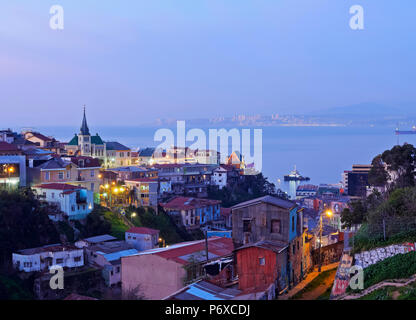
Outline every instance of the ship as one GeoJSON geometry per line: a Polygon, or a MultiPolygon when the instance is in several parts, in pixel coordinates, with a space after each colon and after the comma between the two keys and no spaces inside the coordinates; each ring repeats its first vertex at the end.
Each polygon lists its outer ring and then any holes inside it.
{"type": "Polygon", "coordinates": [[[299,171],[297,171],[296,166],[295,164],[294,168],[295,169],[291,171],[290,174],[284,176],[284,181],[308,181],[311,179],[308,177],[304,177],[300,175],[299,171]]]}
{"type": "Polygon", "coordinates": [[[413,125],[412,130],[399,130],[398,126],[395,131],[396,135],[411,135],[416,134],[416,126],[414,126],[413,125]]]}

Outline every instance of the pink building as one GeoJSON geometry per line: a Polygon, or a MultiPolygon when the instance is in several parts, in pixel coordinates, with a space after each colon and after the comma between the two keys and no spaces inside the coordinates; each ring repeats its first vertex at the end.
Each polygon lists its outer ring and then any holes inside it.
{"type": "MultiPolygon", "coordinates": [[[[203,266],[207,261],[205,246],[205,240],[200,240],[188,242],[180,243],[163,248],[158,248],[144,251],[132,256],[121,258],[122,271],[121,275],[122,279],[122,288],[124,294],[139,287],[140,291],[146,299],[155,300],[162,299],[172,294],[191,283],[204,276],[204,271],[203,266]]],[[[208,262],[213,261],[222,257],[231,256],[234,248],[232,239],[216,237],[208,238],[208,262]]]]}

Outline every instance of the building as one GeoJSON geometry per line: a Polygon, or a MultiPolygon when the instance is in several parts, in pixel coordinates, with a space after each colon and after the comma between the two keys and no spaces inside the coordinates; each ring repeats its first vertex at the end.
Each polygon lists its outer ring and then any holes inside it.
{"type": "Polygon", "coordinates": [[[89,246],[85,248],[86,258],[89,265],[94,266],[98,266],[104,269],[101,271],[107,286],[111,286],[119,284],[121,280],[121,258],[139,253],[136,249],[132,248],[132,246],[124,241],[104,241],[106,242],[97,243],[93,245],[89,246]]]}
{"type": "Polygon", "coordinates": [[[75,157],[54,157],[47,161],[37,166],[36,169],[40,171],[40,182],[44,184],[51,183],[65,183],[85,188],[95,193],[99,192],[100,181],[99,174],[100,168],[99,160],[91,157],[81,156],[77,156],[75,157]]]}
{"type": "Polygon", "coordinates": [[[257,244],[265,241],[272,246],[276,247],[274,250],[279,252],[285,249],[284,253],[286,261],[286,273],[282,275],[289,286],[293,286],[302,280],[304,276],[304,266],[306,258],[303,251],[304,235],[304,226],[302,210],[293,202],[270,196],[266,196],[244,202],[236,205],[232,207],[232,222],[233,230],[232,234],[234,243],[237,249],[242,246],[249,247],[253,244],[257,244]]]}
{"type": "Polygon", "coordinates": [[[359,197],[366,197],[367,193],[367,188],[370,186],[368,180],[368,175],[373,165],[353,165],[351,171],[344,171],[343,176],[343,185],[345,192],[348,196],[359,197]]]}
{"type": "Polygon", "coordinates": [[[256,290],[264,290],[274,283],[278,292],[284,291],[289,285],[289,276],[290,274],[288,257],[289,257],[288,251],[289,249],[288,245],[278,242],[264,240],[254,243],[247,244],[236,249],[237,272],[239,277],[239,282],[238,289],[244,292],[256,290]]]}
{"type": "Polygon", "coordinates": [[[27,185],[26,170],[26,160],[25,156],[21,155],[0,155],[0,188],[13,189],[20,187],[24,187],[27,185]]]}
{"type": "Polygon", "coordinates": [[[5,130],[0,130],[0,141],[2,142],[6,142],[10,144],[12,144],[14,140],[15,136],[15,134],[10,130],[12,129],[9,129],[5,130]]]}
{"type": "Polygon", "coordinates": [[[98,134],[98,133],[94,136],[91,135],[87,124],[86,115],[84,106],[84,111],[82,123],[79,134],[75,134],[68,144],[65,145],[65,149],[68,155],[73,156],[73,155],[80,156],[87,156],[102,159],[105,163],[107,154],[106,151],[106,145],[98,134]]]}
{"type": "Polygon", "coordinates": [[[48,245],[41,247],[21,250],[16,253],[13,253],[12,257],[14,269],[25,272],[38,272],[48,270],[53,266],[57,265],[65,268],[76,268],[84,266],[84,257],[83,250],[70,245],[54,244],[52,245],[48,245]]]}
{"type": "Polygon", "coordinates": [[[159,241],[159,235],[160,231],[154,229],[142,227],[133,227],[125,232],[125,241],[139,251],[142,251],[158,247],[159,241]]]}
{"type": "Polygon", "coordinates": [[[307,197],[312,197],[316,196],[318,188],[319,187],[314,185],[308,184],[304,185],[299,185],[296,190],[296,199],[301,199],[307,197]]]}
{"type": "Polygon", "coordinates": [[[213,237],[208,239],[207,252],[209,253],[207,258],[205,240],[202,240],[180,243],[168,247],[153,249],[144,251],[132,256],[122,258],[122,289],[124,293],[139,287],[146,299],[156,300],[164,298],[171,295],[189,284],[198,280],[205,276],[203,265],[221,257],[231,257],[233,250],[233,244],[231,239],[213,237]]]}
{"type": "Polygon", "coordinates": [[[228,156],[227,163],[225,164],[231,165],[237,169],[243,170],[245,167],[245,163],[243,155],[238,151],[233,151],[229,157],[228,156]]]}
{"type": "Polygon", "coordinates": [[[15,145],[7,142],[0,141],[0,156],[15,156],[22,155],[22,151],[15,145]]]}
{"type": "Polygon", "coordinates": [[[194,228],[212,221],[220,219],[220,207],[221,201],[188,197],[175,197],[169,201],[161,204],[161,205],[167,213],[173,217],[177,225],[184,226],[188,228],[194,228]]]}
{"type": "Polygon", "coordinates": [[[72,163],[71,161],[65,160],[59,157],[54,157],[49,160],[37,166],[36,169],[40,171],[40,180],[42,184],[51,183],[64,183],[77,180],[78,173],[76,164],[72,163]]]}
{"type": "Polygon", "coordinates": [[[106,156],[105,167],[108,168],[120,167],[124,166],[128,166],[132,165],[131,158],[131,149],[128,147],[117,142],[106,142],[106,151],[107,149],[106,156]]]}
{"type": "Polygon", "coordinates": [[[117,176],[116,180],[118,181],[122,181],[134,179],[139,178],[149,178],[157,180],[158,178],[158,172],[156,169],[152,169],[138,166],[127,166],[123,167],[120,167],[107,169],[106,171],[109,171],[113,172],[117,174],[117,176]]]}
{"type": "Polygon", "coordinates": [[[224,168],[220,166],[212,171],[211,181],[213,185],[219,186],[217,187],[220,189],[222,189],[227,186],[227,170],[224,168]]]}
{"type": "Polygon", "coordinates": [[[54,205],[67,216],[69,220],[74,220],[85,219],[89,213],[93,210],[94,206],[93,197],[93,192],[84,188],[62,183],[51,183],[47,184],[35,185],[33,188],[39,199],[43,200],[54,205]]]}
{"type": "Polygon", "coordinates": [[[48,137],[38,132],[32,131],[24,131],[22,133],[25,139],[36,144],[38,147],[42,148],[46,148],[50,146],[54,140],[54,138],[50,137],[48,137]]]}
{"type": "Polygon", "coordinates": [[[76,165],[76,169],[77,173],[76,175],[76,179],[71,179],[68,183],[82,187],[83,187],[94,192],[95,193],[99,193],[100,189],[100,182],[101,180],[99,176],[101,167],[98,159],[90,157],[82,156],[76,156],[78,157],[62,158],[64,160],[68,160],[76,165]]]}
{"type": "Polygon", "coordinates": [[[105,235],[100,235],[83,239],[79,240],[76,243],[75,241],[75,246],[79,248],[83,248],[93,246],[91,245],[103,244],[103,243],[117,240],[117,238],[107,234],[103,234],[105,235]]]}
{"type": "Polygon", "coordinates": [[[194,158],[196,163],[202,164],[206,164],[219,165],[220,163],[220,154],[219,152],[215,150],[201,149],[196,149],[193,153],[194,158]]]}
{"type": "Polygon", "coordinates": [[[125,183],[126,187],[129,188],[131,197],[130,202],[136,206],[147,207],[152,207],[157,209],[158,201],[158,181],[153,179],[147,178],[138,178],[136,179],[126,180],[125,183]]]}
{"type": "Polygon", "coordinates": [[[146,166],[155,164],[154,156],[155,148],[145,148],[138,151],[138,155],[137,164],[140,165],[144,165],[146,166]]]}

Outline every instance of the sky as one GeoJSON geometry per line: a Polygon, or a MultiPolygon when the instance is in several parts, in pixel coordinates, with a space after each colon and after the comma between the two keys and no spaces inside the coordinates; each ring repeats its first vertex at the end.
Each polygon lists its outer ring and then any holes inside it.
{"type": "Polygon", "coordinates": [[[135,125],[161,118],[185,119],[252,114],[301,113],[326,108],[352,105],[370,101],[385,104],[416,100],[415,80],[416,0],[136,0],[53,0],[2,0],[0,6],[0,128],[17,126],[80,125],[82,113],[82,105],[86,104],[89,125],[135,125]],[[351,6],[359,4],[364,8],[364,30],[352,30],[349,25],[351,6]],[[52,30],[49,25],[51,5],[61,5],[64,10],[64,30],[52,30]]]}

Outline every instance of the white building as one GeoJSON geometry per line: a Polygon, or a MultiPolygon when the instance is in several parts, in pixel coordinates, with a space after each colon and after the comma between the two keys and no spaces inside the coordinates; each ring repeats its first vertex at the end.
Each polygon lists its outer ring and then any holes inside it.
{"type": "Polygon", "coordinates": [[[52,183],[50,184],[44,184],[33,187],[33,189],[40,199],[44,200],[51,204],[56,204],[61,211],[68,216],[68,220],[74,220],[85,219],[89,213],[93,210],[94,206],[93,199],[93,191],[77,186],[61,183],[52,183]]]}
{"type": "Polygon", "coordinates": [[[159,230],[149,228],[141,227],[134,227],[125,232],[125,241],[130,244],[136,249],[140,251],[151,249],[158,247],[159,237],[159,230]]]}
{"type": "Polygon", "coordinates": [[[214,169],[211,178],[211,183],[214,185],[219,186],[219,190],[220,189],[224,188],[227,184],[227,170],[222,167],[217,167],[219,168],[214,169]]]}
{"type": "Polygon", "coordinates": [[[75,268],[84,266],[84,259],[83,250],[72,246],[56,244],[40,247],[21,250],[12,254],[13,265],[17,270],[27,272],[35,272],[48,270],[53,266],[58,265],[62,267],[75,268]]]}

